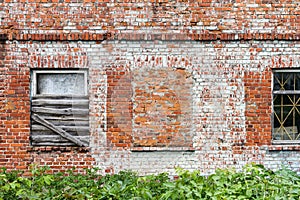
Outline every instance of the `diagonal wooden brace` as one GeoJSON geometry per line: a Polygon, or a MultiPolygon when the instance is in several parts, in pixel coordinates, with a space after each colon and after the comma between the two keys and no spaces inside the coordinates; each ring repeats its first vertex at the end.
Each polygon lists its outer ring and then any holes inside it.
{"type": "Polygon", "coordinates": [[[65,131],[59,127],[56,126],[50,122],[46,120],[40,116],[36,114],[33,114],[32,117],[33,120],[42,125],[53,131],[58,134],[62,137],[78,145],[79,146],[84,146],[86,147],[87,145],[75,137],[65,131]]]}

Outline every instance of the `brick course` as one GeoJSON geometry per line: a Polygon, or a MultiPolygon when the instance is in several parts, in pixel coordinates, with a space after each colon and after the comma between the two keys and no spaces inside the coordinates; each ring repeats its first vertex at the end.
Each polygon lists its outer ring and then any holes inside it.
{"type": "Polygon", "coordinates": [[[174,173],[174,167],[179,166],[190,170],[199,169],[205,174],[211,173],[218,167],[240,167],[249,162],[261,163],[271,168],[277,168],[284,164],[299,172],[298,145],[277,146],[271,144],[272,86],[272,68],[299,68],[299,5],[293,1],[153,1],[147,2],[143,1],[117,2],[87,0],[74,2],[42,1],[20,2],[0,1],[0,86],[1,98],[0,109],[1,113],[0,138],[0,165],[12,169],[28,169],[29,164],[48,165],[55,171],[63,171],[76,166],[80,172],[83,168],[100,167],[103,173],[113,173],[126,169],[133,169],[142,174],[162,172],[166,171],[174,173]],[[88,148],[72,147],[33,147],[30,143],[30,69],[76,69],[78,68],[89,69],[90,121],[90,144],[88,148]]]}

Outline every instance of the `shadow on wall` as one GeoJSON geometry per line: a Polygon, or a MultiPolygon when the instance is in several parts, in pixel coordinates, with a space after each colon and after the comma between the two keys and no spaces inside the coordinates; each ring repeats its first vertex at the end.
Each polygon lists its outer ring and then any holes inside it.
{"type": "MultiPolygon", "coordinates": [[[[7,35],[5,34],[0,34],[0,112],[1,114],[6,112],[5,106],[7,106],[7,102],[5,100],[5,89],[6,83],[5,79],[6,75],[5,62],[6,53],[5,48],[5,44],[7,39],[7,35]]],[[[6,131],[6,126],[4,122],[0,123],[0,135],[1,135],[0,140],[1,146],[3,142],[4,143],[5,143],[7,135],[5,131],[6,131]]],[[[0,166],[4,166],[7,164],[7,160],[1,161],[4,159],[0,159],[0,166]]],[[[6,117],[5,119],[3,114],[1,117],[1,121],[4,120],[6,120],[6,117]]],[[[0,151],[2,153],[0,154],[4,154],[5,150],[4,151],[0,151]]]]}
{"type": "Polygon", "coordinates": [[[7,35],[5,34],[0,34],[0,67],[3,67],[4,66],[5,50],[5,42],[7,39],[7,35]]]}
{"type": "Polygon", "coordinates": [[[1,70],[5,70],[4,69],[5,62],[4,62],[6,54],[5,47],[6,40],[8,39],[7,34],[0,34],[0,67],[1,71],[0,75],[0,92],[4,90],[4,85],[5,83],[3,75],[4,77],[5,75],[4,71],[1,70]]]}

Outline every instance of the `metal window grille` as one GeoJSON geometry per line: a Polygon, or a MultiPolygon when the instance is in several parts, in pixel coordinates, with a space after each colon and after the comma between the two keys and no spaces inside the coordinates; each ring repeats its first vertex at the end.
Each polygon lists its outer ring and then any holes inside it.
{"type": "Polygon", "coordinates": [[[290,143],[300,141],[300,79],[300,70],[274,70],[273,77],[273,138],[273,142],[283,142],[290,143]]]}

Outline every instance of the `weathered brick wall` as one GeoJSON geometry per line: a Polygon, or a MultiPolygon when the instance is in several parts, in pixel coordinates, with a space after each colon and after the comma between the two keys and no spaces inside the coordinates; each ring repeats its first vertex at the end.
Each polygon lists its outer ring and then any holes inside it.
{"type": "MultiPolygon", "coordinates": [[[[39,44],[31,44],[30,53],[28,46],[20,43],[16,41],[4,41],[1,44],[2,55],[1,60],[1,104],[0,108],[1,112],[1,152],[0,165],[9,169],[28,169],[30,164],[44,165],[48,165],[56,171],[69,169],[76,165],[78,169],[88,167],[93,165],[93,159],[87,150],[83,148],[75,148],[67,147],[63,148],[51,147],[32,147],[30,144],[30,68],[49,68],[54,67],[72,68],[78,65],[84,67],[86,60],[83,55],[81,56],[74,55],[75,59],[70,55],[73,49],[76,53],[76,49],[68,47],[68,45],[63,46],[63,49],[56,48],[52,48],[52,50],[61,52],[59,55],[52,53],[52,55],[43,53],[43,49],[39,49],[39,44]],[[74,60],[73,62],[68,59],[74,60]]],[[[50,50],[52,44],[50,44],[50,50]]]]}
{"type": "Polygon", "coordinates": [[[272,81],[272,68],[290,68],[299,67],[299,6],[297,2],[289,1],[187,1],[136,2],[82,1],[60,3],[56,1],[34,1],[24,3],[6,0],[0,2],[0,34],[5,34],[0,43],[0,99],[1,122],[0,131],[0,165],[10,168],[27,169],[31,163],[51,166],[54,171],[65,170],[74,166],[81,168],[97,166],[105,172],[112,173],[127,169],[133,169],[142,174],[167,171],[173,173],[176,165],[187,169],[199,169],[204,173],[211,173],[218,167],[240,167],[249,162],[265,163],[269,168],[278,168],[282,163],[299,172],[298,145],[281,146],[271,145],[272,81]],[[34,147],[30,145],[30,69],[72,69],[87,68],[89,73],[90,142],[89,147],[34,147]]]}
{"type": "Polygon", "coordinates": [[[267,164],[271,167],[278,167],[279,163],[287,164],[299,171],[296,159],[288,159],[297,153],[297,148],[291,148],[287,151],[275,146],[270,146],[271,130],[271,69],[279,65],[283,67],[298,67],[299,56],[296,52],[300,42],[278,41],[220,41],[208,42],[186,41],[136,41],[70,42],[20,42],[16,41],[4,43],[6,57],[5,72],[2,76],[9,80],[4,83],[4,100],[2,104],[2,151],[6,155],[1,164],[11,168],[26,168],[31,163],[49,165],[55,170],[64,170],[72,166],[85,167],[97,166],[107,172],[116,172],[123,169],[134,169],[142,174],[163,171],[173,172],[176,165],[189,169],[199,169],[204,173],[211,173],[218,167],[234,166],[238,168],[251,161],[267,164]],[[31,147],[29,139],[30,131],[30,97],[29,92],[30,68],[89,68],[90,116],[90,129],[91,139],[89,148],[61,147],[31,147]],[[168,134],[166,130],[170,131],[171,139],[159,142],[159,137],[168,134]],[[151,105],[148,112],[142,110],[154,101],[159,103],[151,105]],[[135,143],[142,136],[145,142],[135,143]],[[168,124],[168,117],[174,120],[168,124]],[[12,61],[8,55],[14,55],[12,61]]]}
{"type": "Polygon", "coordinates": [[[29,80],[29,68],[26,67],[22,61],[22,56],[23,52],[19,49],[18,49],[16,44],[12,42],[5,42],[5,39],[1,44],[1,104],[0,108],[1,116],[1,158],[0,160],[1,166],[5,166],[8,168],[13,168],[24,169],[29,164],[30,158],[26,151],[29,141],[29,136],[28,134],[30,126],[29,127],[30,116],[29,109],[30,105],[29,92],[29,81],[22,81],[25,80],[29,80]]]}
{"type": "Polygon", "coordinates": [[[222,1],[216,0],[168,1],[101,1],[89,0],[67,1],[61,2],[57,0],[31,1],[27,3],[20,1],[6,0],[0,2],[0,13],[1,19],[0,26],[25,33],[41,33],[58,32],[62,33],[84,31],[95,33],[100,32],[123,33],[129,33],[133,30],[139,33],[143,33],[155,31],[160,34],[162,30],[173,34],[175,30],[184,30],[191,33],[206,31],[212,33],[224,32],[225,33],[279,33],[277,34],[296,33],[299,29],[299,6],[297,1],[287,0],[226,0],[222,1]]]}

